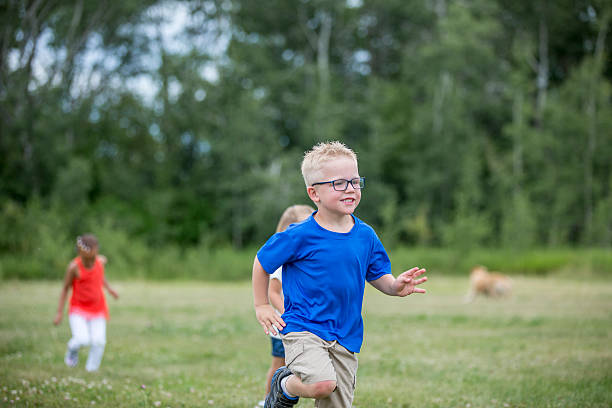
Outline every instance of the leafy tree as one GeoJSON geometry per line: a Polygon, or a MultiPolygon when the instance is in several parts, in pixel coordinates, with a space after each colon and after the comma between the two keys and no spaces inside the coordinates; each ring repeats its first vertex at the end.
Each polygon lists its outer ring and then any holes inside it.
{"type": "Polygon", "coordinates": [[[389,0],[338,2],[329,0],[259,3],[241,0],[112,1],[7,1],[0,5],[0,230],[0,252],[31,255],[36,249],[34,237],[43,237],[46,249],[67,242],[83,228],[97,228],[121,242],[137,239],[141,258],[148,247],[170,247],[173,254],[200,245],[241,247],[259,243],[271,234],[280,212],[289,204],[308,203],[298,168],[303,152],[320,140],[340,139],[356,150],[367,184],[358,215],[376,227],[387,245],[449,245],[465,249],[478,245],[499,245],[525,248],[536,245],[612,245],[610,216],[612,135],[610,42],[610,5],[605,0],[577,1],[389,0]],[[49,238],[57,228],[57,242],[49,238]]]}

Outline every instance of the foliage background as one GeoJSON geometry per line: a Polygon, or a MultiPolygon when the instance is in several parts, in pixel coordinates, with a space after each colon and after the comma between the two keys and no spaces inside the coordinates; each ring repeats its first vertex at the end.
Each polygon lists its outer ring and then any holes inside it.
{"type": "Polygon", "coordinates": [[[542,262],[554,269],[608,265],[612,234],[612,140],[610,3],[604,0],[514,1],[501,0],[269,1],[265,5],[243,0],[177,1],[5,1],[0,6],[0,277],[57,277],[71,255],[75,235],[91,230],[100,236],[102,250],[125,276],[230,279],[247,277],[254,249],[272,233],[280,212],[289,204],[308,203],[299,172],[300,156],[317,141],[339,139],[359,153],[360,172],[367,177],[367,187],[357,215],[376,228],[386,246],[401,258],[412,248],[434,247],[429,256],[442,272],[465,271],[472,259],[493,258],[492,265],[518,272],[538,272],[542,262]]]}

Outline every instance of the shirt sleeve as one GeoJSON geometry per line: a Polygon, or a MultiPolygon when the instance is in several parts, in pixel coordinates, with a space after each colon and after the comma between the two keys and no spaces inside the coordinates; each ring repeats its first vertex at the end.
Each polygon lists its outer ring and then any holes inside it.
{"type": "Polygon", "coordinates": [[[280,281],[282,284],[282,267],[278,267],[275,272],[270,275],[270,279],[276,279],[280,281]]]}
{"type": "Polygon", "coordinates": [[[292,262],[295,258],[297,247],[293,238],[289,233],[289,231],[284,231],[275,234],[263,245],[257,253],[257,257],[264,270],[269,274],[271,274],[284,264],[292,262]]]}
{"type": "Polygon", "coordinates": [[[366,280],[369,282],[378,279],[384,275],[391,273],[391,263],[384,247],[378,237],[373,232],[373,239],[369,265],[366,274],[366,280]]]}

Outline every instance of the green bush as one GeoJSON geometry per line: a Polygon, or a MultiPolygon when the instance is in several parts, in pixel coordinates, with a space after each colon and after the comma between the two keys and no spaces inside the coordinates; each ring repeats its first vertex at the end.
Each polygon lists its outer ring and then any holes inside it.
{"type": "Polygon", "coordinates": [[[491,270],[495,270],[510,274],[535,275],[545,275],[553,273],[574,273],[581,276],[588,275],[612,277],[612,252],[605,249],[534,249],[520,250],[498,249],[485,249],[481,248],[468,251],[440,248],[399,248],[390,252],[394,274],[414,266],[426,267],[430,272],[451,275],[467,275],[474,265],[483,265],[491,270]]]}
{"type": "Polygon", "coordinates": [[[230,248],[224,248],[212,249],[200,247],[186,249],[182,251],[175,247],[170,247],[156,252],[155,260],[147,277],[157,279],[195,279],[209,281],[234,281],[250,279],[253,259],[256,250],[245,250],[237,251],[230,248]]]}
{"type": "MultiPolygon", "coordinates": [[[[115,229],[109,222],[97,226],[94,231],[100,240],[100,252],[108,257],[107,275],[109,279],[199,280],[206,281],[244,281],[250,279],[256,248],[236,250],[229,247],[209,248],[203,246],[183,248],[176,246],[168,246],[156,248],[148,246],[141,240],[130,237],[120,230],[115,229]]],[[[538,249],[522,250],[494,249],[475,249],[467,251],[446,248],[406,247],[388,251],[392,261],[392,271],[396,275],[414,266],[427,268],[429,277],[436,274],[467,276],[474,265],[484,265],[490,269],[513,275],[541,276],[551,274],[583,277],[587,276],[612,277],[612,252],[605,249],[538,249]]],[[[5,254],[0,257],[0,279],[62,279],[69,260],[75,255],[73,241],[57,237],[43,225],[39,230],[38,245],[31,254],[5,254]]]]}

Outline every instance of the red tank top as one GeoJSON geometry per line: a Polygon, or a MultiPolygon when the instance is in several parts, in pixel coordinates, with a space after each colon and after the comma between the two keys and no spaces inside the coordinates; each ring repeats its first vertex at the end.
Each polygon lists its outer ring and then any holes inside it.
{"type": "Polygon", "coordinates": [[[72,283],[72,294],[70,302],[69,313],[75,313],[83,316],[89,318],[103,317],[109,319],[108,309],[103,291],[104,273],[104,265],[97,256],[92,267],[88,269],[84,266],[80,257],[76,257],[74,261],[77,265],[79,272],[79,277],[74,279],[72,283]]]}

